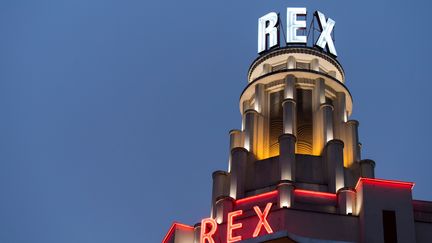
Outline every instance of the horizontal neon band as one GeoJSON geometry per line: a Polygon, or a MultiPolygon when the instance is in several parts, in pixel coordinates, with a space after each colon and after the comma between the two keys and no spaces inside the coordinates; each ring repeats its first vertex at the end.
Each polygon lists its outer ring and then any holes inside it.
{"type": "Polygon", "coordinates": [[[299,194],[304,196],[317,197],[325,198],[336,199],[336,194],[323,192],[316,191],[304,190],[299,189],[295,189],[294,192],[295,194],[299,194]]]}
{"type": "Polygon", "coordinates": [[[162,243],[166,243],[167,241],[174,232],[176,228],[180,228],[178,229],[189,231],[187,230],[191,230],[195,229],[191,226],[183,224],[176,222],[174,222],[171,226],[169,230],[162,241],[162,243]]]}
{"type": "Polygon", "coordinates": [[[273,191],[256,195],[240,199],[236,200],[236,204],[249,203],[247,202],[257,201],[263,199],[272,197],[277,195],[278,193],[278,191],[276,190],[273,191]]]}
{"type": "Polygon", "coordinates": [[[399,187],[402,188],[409,188],[412,190],[413,186],[414,188],[415,183],[411,182],[407,182],[394,180],[388,180],[372,178],[365,178],[361,177],[358,181],[355,188],[357,189],[360,183],[360,182],[370,184],[385,186],[399,187]]]}

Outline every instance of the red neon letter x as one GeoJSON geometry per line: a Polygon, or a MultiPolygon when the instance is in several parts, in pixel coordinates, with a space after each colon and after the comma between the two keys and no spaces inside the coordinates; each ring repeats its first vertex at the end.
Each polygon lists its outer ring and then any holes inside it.
{"type": "Polygon", "coordinates": [[[272,203],[267,203],[267,204],[263,213],[258,206],[254,206],[254,209],[256,213],[260,220],[259,221],[257,225],[253,234],[253,237],[257,237],[258,236],[260,232],[263,225],[267,233],[273,233],[273,231],[268,222],[267,219],[266,219],[269,213],[272,206],[272,203]]]}
{"type": "Polygon", "coordinates": [[[217,225],[215,220],[211,218],[206,218],[201,221],[201,222],[200,243],[205,243],[206,241],[209,243],[215,243],[215,242],[212,236],[214,235],[217,229],[217,225]],[[205,232],[207,231],[207,226],[211,227],[209,232],[205,232]]]}

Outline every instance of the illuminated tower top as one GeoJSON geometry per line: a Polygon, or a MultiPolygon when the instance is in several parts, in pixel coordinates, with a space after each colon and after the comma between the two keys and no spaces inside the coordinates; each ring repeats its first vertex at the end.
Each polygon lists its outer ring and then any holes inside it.
{"type": "Polygon", "coordinates": [[[241,129],[230,131],[230,153],[227,171],[214,171],[211,216],[192,226],[174,223],[162,243],[182,243],[287,242],[430,242],[432,238],[432,202],[412,200],[412,189],[415,183],[378,179],[374,178],[375,161],[361,159],[361,147],[358,134],[358,122],[350,119],[353,109],[352,97],[345,83],[345,75],[342,67],[336,58],[336,50],[331,34],[336,22],[319,12],[315,12],[321,31],[313,47],[307,46],[307,35],[298,33],[306,26],[305,19],[298,17],[306,14],[306,8],[287,8],[286,47],[279,46],[280,23],[279,15],[273,12],[265,15],[258,20],[258,56],[252,63],[248,71],[248,82],[240,96],[241,129]]]}
{"type": "MultiPolygon", "coordinates": [[[[359,177],[374,177],[374,162],[370,160],[361,160],[360,155],[361,145],[358,140],[358,121],[348,119],[352,112],[352,96],[344,84],[345,80],[343,69],[335,57],[315,48],[289,46],[272,50],[259,56],[251,65],[248,74],[248,83],[240,97],[240,111],[242,115],[242,129],[230,131],[231,140],[230,145],[231,153],[228,172],[230,180],[227,190],[230,196],[236,199],[275,189],[280,181],[289,180],[298,188],[334,193],[341,188],[354,186],[359,177]]],[[[220,196],[215,193],[214,199],[220,196]]]]}

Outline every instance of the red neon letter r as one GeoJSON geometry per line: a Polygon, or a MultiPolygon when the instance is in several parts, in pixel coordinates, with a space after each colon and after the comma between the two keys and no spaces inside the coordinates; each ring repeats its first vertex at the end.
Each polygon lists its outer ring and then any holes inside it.
{"type": "Polygon", "coordinates": [[[206,241],[209,243],[215,243],[215,242],[212,236],[214,235],[217,229],[217,225],[215,220],[211,218],[206,218],[201,221],[201,222],[200,243],[205,243],[206,241]],[[205,232],[207,231],[207,226],[211,227],[210,228],[209,232],[205,232]]]}

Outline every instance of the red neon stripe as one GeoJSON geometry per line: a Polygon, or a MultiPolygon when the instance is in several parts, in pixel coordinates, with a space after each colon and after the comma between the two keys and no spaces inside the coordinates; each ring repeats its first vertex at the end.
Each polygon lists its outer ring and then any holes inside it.
{"type": "Polygon", "coordinates": [[[277,195],[278,191],[276,190],[273,191],[256,195],[240,199],[236,200],[236,204],[240,204],[249,202],[254,201],[260,200],[273,197],[273,196],[277,195]]]}
{"type": "Polygon", "coordinates": [[[407,182],[394,180],[388,180],[372,178],[364,178],[360,177],[358,181],[355,188],[357,189],[360,183],[360,182],[365,183],[372,184],[380,186],[387,186],[405,188],[409,188],[412,190],[415,184],[416,183],[411,182],[407,182]]]}
{"type": "Polygon", "coordinates": [[[332,199],[336,199],[337,198],[336,194],[323,192],[316,191],[304,190],[298,189],[296,189],[294,190],[295,194],[299,194],[304,196],[317,197],[323,197],[332,199]]]}
{"type": "Polygon", "coordinates": [[[174,221],[169,230],[162,241],[162,243],[166,243],[167,241],[171,236],[174,232],[176,228],[178,228],[182,230],[193,230],[194,228],[190,226],[176,222],[175,223],[174,221]]]}

